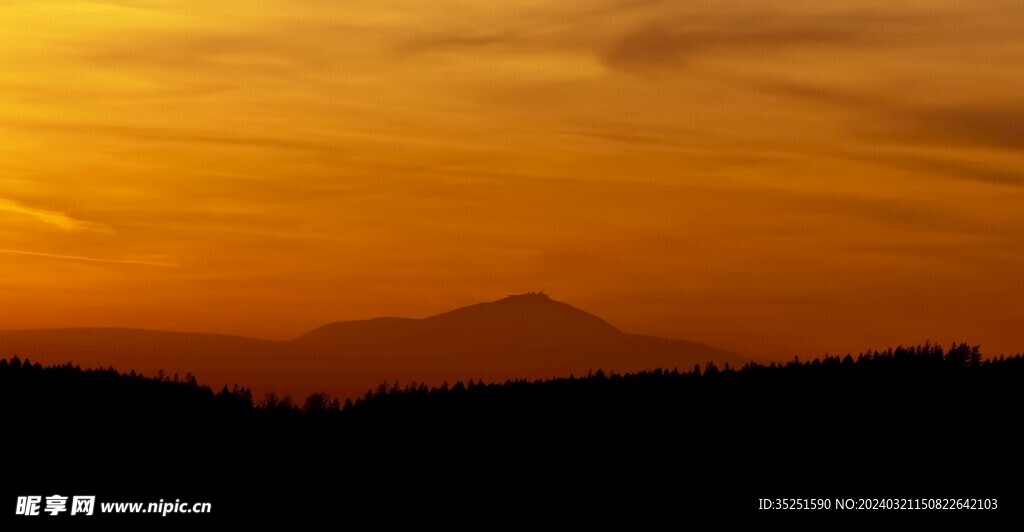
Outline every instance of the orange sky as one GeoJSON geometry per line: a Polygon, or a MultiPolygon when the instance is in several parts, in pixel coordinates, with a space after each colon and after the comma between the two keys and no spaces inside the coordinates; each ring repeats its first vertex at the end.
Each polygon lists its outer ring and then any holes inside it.
{"type": "Polygon", "coordinates": [[[109,325],[290,337],[328,321],[386,315],[421,316],[533,289],[600,315],[625,330],[696,340],[760,357],[841,352],[927,339],[981,343],[989,353],[1024,351],[1024,156],[1024,4],[1018,1],[677,1],[407,0],[23,1],[0,4],[0,329],[109,325]]]}

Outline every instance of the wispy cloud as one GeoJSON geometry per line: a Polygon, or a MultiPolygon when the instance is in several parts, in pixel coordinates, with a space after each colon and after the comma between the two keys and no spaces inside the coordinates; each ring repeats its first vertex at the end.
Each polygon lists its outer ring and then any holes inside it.
{"type": "Polygon", "coordinates": [[[177,265],[169,262],[135,259],[113,259],[72,255],[57,254],[9,249],[0,249],[0,253],[4,254],[30,256],[61,260],[117,264],[142,265],[149,266],[172,267],[177,265]]]}
{"type": "Polygon", "coordinates": [[[895,116],[893,121],[902,126],[897,129],[897,134],[940,143],[1019,150],[1024,148],[1024,113],[1021,109],[1022,101],[1010,101],[994,103],[970,102],[952,105],[926,107],[905,112],[895,116]]]}
{"type": "Polygon", "coordinates": [[[1024,187],[1024,171],[1018,169],[955,159],[954,157],[920,156],[909,153],[860,153],[850,155],[850,159],[865,161],[884,166],[918,172],[925,175],[977,182],[1016,187],[1024,187]]]}
{"type": "Polygon", "coordinates": [[[608,66],[628,70],[647,67],[665,68],[682,66],[693,58],[711,53],[756,51],[766,53],[799,47],[812,48],[819,51],[826,47],[863,47],[887,44],[911,38],[911,33],[922,33],[920,24],[908,24],[915,21],[912,17],[889,13],[862,11],[813,16],[784,12],[756,12],[737,16],[707,13],[660,19],[636,28],[614,43],[603,57],[608,66]]]}
{"type": "Polygon", "coordinates": [[[333,153],[339,150],[338,145],[301,139],[266,136],[248,136],[229,133],[215,134],[199,131],[190,131],[182,129],[166,129],[154,127],[143,127],[101,123],[80,124],[55,122],[7,122],[7,127],[28,131],[38,131],[76,135],[104,135],[126,139],[166,142],[237,146],[245,148],[277,149],[333,153]]]}
{"type": "Polygon", "coordinates": [[[61,212],[31,207],[12,200],[0,199],[0,212],[7,212],[30,217],[45,224],[67,231],[81,231],[85,230],[109,232],[111,228],[102,224],[80,220],[61,212]]]}

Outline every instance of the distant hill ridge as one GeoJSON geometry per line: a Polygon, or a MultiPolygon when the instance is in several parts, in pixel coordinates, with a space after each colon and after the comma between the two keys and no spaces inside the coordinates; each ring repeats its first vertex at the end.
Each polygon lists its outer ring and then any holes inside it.
{"type": "Polygon", "coordinates": [[[343,397],[358,395],[382,382],[426,382],[432,384],[460,380],[503,381],[512,378],[547,378],[602,369],[609,371],[637,371],[656,367],[688,369],[710,361],[740,365],[747,360],[736,353],[692,342],[624,333],[601,318],[538,292],[509,296],[498,300],[475,304],[421,319],[390,317],[329,323],[292,340],[276,341],[225,335],[115,328],[82,328],[0,331],[0,356],[28,356],[45,363],[71,362],[86,367],[108,367],[154,373],[161,368],[168,374],[190,372],[209,384],[240,383],[258,392],[273,390],[302,397],[312,391],[326,391],[343,397]]]}

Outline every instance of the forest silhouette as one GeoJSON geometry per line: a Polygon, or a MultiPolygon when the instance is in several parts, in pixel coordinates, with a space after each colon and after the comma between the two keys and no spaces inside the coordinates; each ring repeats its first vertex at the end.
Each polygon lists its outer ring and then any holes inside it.
{"type": "Polygon", "coordinates": [[[162,371],[150,376],[108,368],[86,369],[70,364],[47,366],[21,358],[0,359],[0,383],[8,416],[25,418],[64,416],[76,419],[132,415],[148,418],[203,420],[282,418],[328,419],[340,425],[359,421],[400,420],[404,422],[481,420],[497,422],[506,416],[528,416],[539,423],[572,410],[572,415],[599,418],[629,411],[629,415],[661,415],[694,409],[693,414],[724,413],[736,405],[752,401],[776,403],[787,400],[800,401],[801,411],[826,413],[837,405],[853,401],[860,405],[930,393],[977,396],[1014,383],[1024,373],[1024,354],[985,359],[978,346],[960,343],[948,349],[927,343],[917,346],[865,352],[856,356],[829,356],[802,362],[797,358],[787,363],[748,363],[739,368],[719,367],[713,362],[687,370],[661,369],[621,374],[594,370],[585,375],[533,380],[509,380],[503,383],[461,382],[430,387],[422,383],[383,383],[358,398],[341,400],[323,392],[314,392],[300,401],[271,392],[258,399],[245,386],[222,387],[218,392],[198,382],[192,374],[169,375],[162,371]],[[841,403],[807,402],[808,398],[830,399],[841,403]]]}
{"type": "Polygon", "coordinates": [[[67,365],[49,366],[17,358],[0,360],[0,386],[5,422],[32,460],[10,462],[8,470],[23,479],[66,478],[131,488],[130,493],[165,493],[169,485],[197,500],[212,499],[225,513],[265,501],[273,513],[281,501],[305,505],[313,488],[293,489],[313,470],[336,506],[353,512],[397,504],[446,516],[468,512],[555,511],[555,515],[572,515],[559,495],[562,490],[609,508],[663,507],[740,514],[751,511],[756,497],[799,496],[917,496],[1002,497],[1010,507],[1020,462],[1009,459],[1020,412],[1024,355],[985,357],[976,345],[922,345],[804,361],[652,370],[618,375],[595,370],[585,375],[499,383],[459,382],[434,387],[413,383],[385,383],[352,401],[317,392],[299,400],[270,393],[256,399],[245,386],[210,389],[188,375],[145,375],[67,365]],[[45,456],[68,456],[56,463],[45,456]]]}

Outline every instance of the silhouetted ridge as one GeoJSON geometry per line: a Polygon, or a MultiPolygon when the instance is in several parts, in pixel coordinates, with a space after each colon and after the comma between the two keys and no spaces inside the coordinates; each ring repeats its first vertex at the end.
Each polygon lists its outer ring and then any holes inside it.
{"type": "Polygon", "coordinates": [[[340,339],[350,339],[354,341],[382,339],[399,334],[407,327],[418,320],[410,318],[396,317],[381,317],[372,319],[335,322],[319,327],[295,339],[295,342],[306,343],[315,343],[340,339]]]}
{"type": "Polygon", "coordinates": [[[495,382],[519,378],[535,379],[597,370],[631,372],[657,367],[687,368],[710,361],[740,365],[747,360],[739,354],[693,342],[623,333],[601,318],[541,293],[526,293],[464,307],[421,319],[390,317],[330,323],[290,341],[272,341],[230,336],[121,329],[64,329],[28,331],[0,331],[0,356],[23,355],[49,364],[69,361],[87,367],[116,367],[152,373],[161,368],[169,372],[190,372],[215,386],[243,381],[260,393],[271,390],[302,396],[319,389],[341,397],[355,397],[380,381],[427,382],[431,384],[473,379],[495,382]]]}
{"type": "Polygon", "coordinates": [[[489,335],[515,336],[542,333],[579,338],[598,337],[621,334],[619,330],[602,319],[565,303],[553,300],[542,292],[512,295],[499,300],[471,305],[426,318],[418,319],[392,317],[330,323],[295,339],[299,342],[310,343],[364,341],[366,336],[382,337],[388,335],[400,337],[440,330],[453,334],[471,334],[475,336],[482,330],[489,335]]]}

